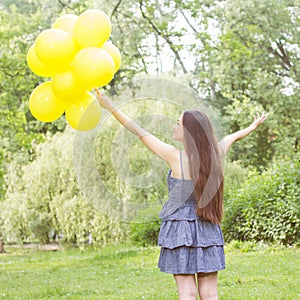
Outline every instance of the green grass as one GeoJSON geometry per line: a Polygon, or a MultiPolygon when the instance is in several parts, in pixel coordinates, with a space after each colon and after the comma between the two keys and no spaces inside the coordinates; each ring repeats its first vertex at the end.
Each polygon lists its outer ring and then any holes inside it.
{"type": "MultiPolygon", "coordinates": [[[[154,247],[147,247],[143,248],[130,245],[118,245],[95,249],[89,249],[82,251],[73,248],[55,252],[38,251],[37,249],[30,249],[7,247],[8,253],[0,255],[0,299],[117,299],[145,299],[166,300],[177,299],[176,287],[172,275],[161,273],[156,266],[160,248],[154,247]]],[[[219,272],[219,299],[228,299],[271,300],[278,299],[300,299],[300,249],[294,248],[266,247],[257,247],[253,244],[232,243],[226,247],[226,253],[227,265],[226,270],[219,272]]]]}

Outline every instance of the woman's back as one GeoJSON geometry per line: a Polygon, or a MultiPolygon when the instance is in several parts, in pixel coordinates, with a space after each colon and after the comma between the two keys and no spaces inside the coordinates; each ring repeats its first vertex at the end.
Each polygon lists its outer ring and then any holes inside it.
{"type": "Polygon", "coordinates": [[[173,162],[175,163],[171,165],[171,169],[172,171],[170,175],[171,177],[181,179],[191,180],[191,178],[189,170],[189,166],[188,157],[185,151],[183,150],[178,150],[178,160],[173,162]]]}

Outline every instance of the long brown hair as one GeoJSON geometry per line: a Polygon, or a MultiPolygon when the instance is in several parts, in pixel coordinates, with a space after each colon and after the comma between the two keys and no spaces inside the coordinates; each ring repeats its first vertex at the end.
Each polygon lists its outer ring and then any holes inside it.
{"type": "Polygon", "coordinates": [[[206,220],[217,224],[221,223],[223,215],[223,190],[224,184],[222,167],[219,148],[217,141],[215,137],[211,123],[208,117],[205,113],[198,111],[185,111],[183,115],[182,121],[184,129],[184,144],[188,157],[189,168],[191,177],[194,183],[194,191],[197,202],[197,214],[202,220],[206,220]]]}

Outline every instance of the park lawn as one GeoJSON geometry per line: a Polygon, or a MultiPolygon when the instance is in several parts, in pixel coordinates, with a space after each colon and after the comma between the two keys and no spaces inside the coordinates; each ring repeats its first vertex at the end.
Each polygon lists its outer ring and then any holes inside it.
{"type": "MultiPolygon", "coordinates": [[[[126,299],[130,300],[139,299],[171,300],[177,298],[176,288],[172,275],[162,273],[156,268],[159,251],[159,247],[139,247],[126,244],[127,245],[112,245],[98,249],[89,248],[84,251],[74,248],[69,248],[59,251],[40,251],[35,249],[7,247],[8,253],[0,255],[0,299],[110,299],[115,300],[126,299]]],[[[225,249],[227,262],[226,269],[219,274],[219,299],[267,300],[284,299],[300,299],[300,248],[286,248],[271,246],[258,247],[251,245],[238,243],[228,245],[225,249]]]]}

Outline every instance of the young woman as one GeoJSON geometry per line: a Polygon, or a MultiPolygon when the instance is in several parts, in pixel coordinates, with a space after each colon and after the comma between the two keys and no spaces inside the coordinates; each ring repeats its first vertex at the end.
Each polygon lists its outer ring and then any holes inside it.
{"type": "Polygon", "coordinates": [[[268,114],[256,115],[252,124],[248,127],[225,137],[221,142],[217,143],[209,118],[201,111],[185,111],[179,118],[177,122],[173,127],[173,139],[183,143],[183,151],[160,140],[143,129],[135,122],[123,113],[103,94],[96,90],[100,105],[111,113],[120,123],[137,136],[151,151],[169,164],[170,168],[167,180],[168,184],[169,196],[160,214],[162,223],[158,239],[158,244],[161,248],[160,256],[158,265],[161,271],[173,274],[178,290],[179,300],[196,300],[198,292],[201,300],[213,300],[218,299],[217,284],[217,272],[225,268],[225,261],[223,247],[224,243],[220,225],[223,213],[223,179],[221,159],[233,143],[247,136],[266,120],[268,114]]]}

